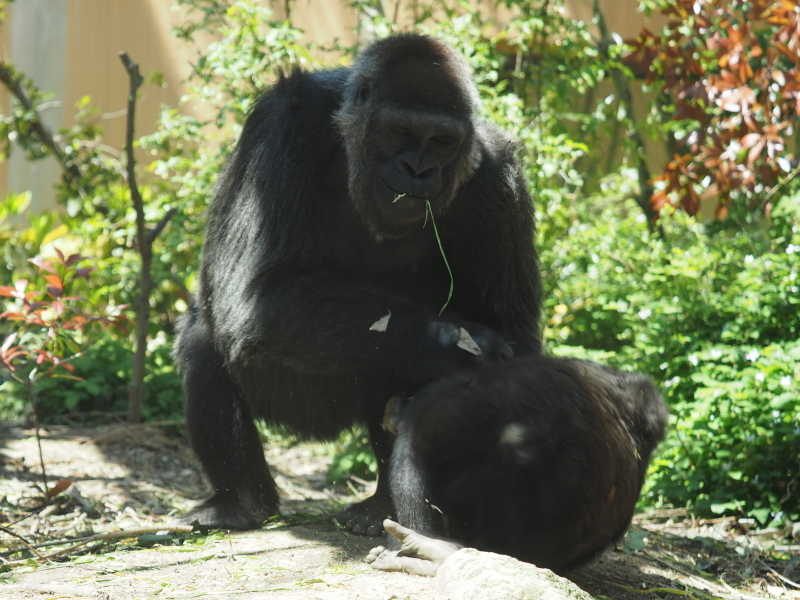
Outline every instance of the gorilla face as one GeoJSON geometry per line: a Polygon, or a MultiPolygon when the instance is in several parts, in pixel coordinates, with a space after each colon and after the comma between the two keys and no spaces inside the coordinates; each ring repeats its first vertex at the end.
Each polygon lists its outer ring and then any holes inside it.
{"type": "Polygon", "coordinates": [[[435,215],[444,215],[462,183],[470,177],[480,162],[480,148],[476,140],[475,93],[465,64],[449,47],[428,38],[421,40],[416,52],[410,52],[407,43],[397,55],[393,53],[392,40],[376,44],[380,52],[366,55],[356,64],[348,81],[342,106],[335,117],[347,154],[349,190],[351,198],[365,225],[377,240],[400,238],[421,227],[426,215],[428,201],[435,215]]]}
{"type": "Polygon", "coordinates": [[[458,159],[465,142],[470,137],[469,124],[447,115],[432,113],[428,114],[403,110],[387,110],[380,113],[377,119],[371,179],[372,199],[381,221],[386,227],[401,230],[423,220],[427,209],[426,201],[437,207],[447,203],[454,190],[454,172],[458,167],[458,159]]]}

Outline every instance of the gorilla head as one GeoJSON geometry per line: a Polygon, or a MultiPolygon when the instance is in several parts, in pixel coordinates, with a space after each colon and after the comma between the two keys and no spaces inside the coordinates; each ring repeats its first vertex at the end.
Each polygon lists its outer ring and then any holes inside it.
{"type": "Polygon", "coordinates": [[[435,214],[444,214],[459,188],[474,172],[480,160],[480,146],[477,140],[476,123],[477,96],[465,61],[445,44],[431,38],[407,35],[388,38],[372,45],[360,55],[347,80],[342,106],[335,116],[347,152],[349,189],[354,204],[365,224],[376,239],[398,238],[419,227],[426,214],[428,200],[435,214]]]}

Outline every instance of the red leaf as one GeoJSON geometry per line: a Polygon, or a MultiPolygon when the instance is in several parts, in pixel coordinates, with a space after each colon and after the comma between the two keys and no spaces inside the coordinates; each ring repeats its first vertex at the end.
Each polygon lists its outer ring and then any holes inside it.
{"type": "Polygon", "coordinates": [[[60,276],[51,274],[47,274],[43,276],[47,282],[53,287],[59,289],[63,289],[63,282],[60,276]]]}
{"type": "Polygon", "coordinates": [[[72,485],[72,481],[69,479],[64,479],[62,478],[55,483],[55,485],[47,491],[47,497],[53,497],[57,495],[67,489],[72,485]]]}
{"type": "Polygon", "coordinates": [[[64,265],[68,267],[84,259],[81,255],[77,254],[73,254],[72,255],[71,254],[64,265]]]}
{"type": "Polygon", "coordinates": [[[64,313],[65,308],[64,304],[60,301],[56,300],[51,305],[51,307],[56,313],[59,317],[64,313]]]}
{"type": "Polygon", "coordinates": [[[73,281],[79,277],[83,278],[88,280],[89,275],[92,271],[96,269],[96,267],[83,267],[85,268],[76,269],[72,278],[73,281]]]}
{"type": "Polygon", "coordinates": [[[759,143],[763,138],[762,134],[758,133],[750,133],[741,138],[740,143],[743,149],[748,149],[759,143]]]}
{"type": "Polygon", "coordinates": [[[58,275],[58,273],[51,261],[36,257],[37,258],[28,259],[28,261],[37,266],[41,270],[47,271],[54,274],[58,275]]]}

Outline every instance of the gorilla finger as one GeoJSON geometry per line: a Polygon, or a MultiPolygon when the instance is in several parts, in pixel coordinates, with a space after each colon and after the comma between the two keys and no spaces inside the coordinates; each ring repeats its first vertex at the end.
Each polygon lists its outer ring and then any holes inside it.
{"type": "Polygon", "coordinates": [[[368,553],[365,559],[367,562],[372,563],[382,555],[387,549],[383,546],[378,546],[371,549],[368,553]]]}
{"type": "Polygon", "coordinates": [[[406,528],[399,524],[389,519],[385,519],[383,522],[383,526],[386,531],[402,543],[410,534],[416,533],[413,530],[406,528]]]}
{"type": "Polygon", "coordinates": [[[506,360],[511,358],[515,355],[510,345],[500,338],[493,336],[487,340],[480,336],[475,341],[481,349],[484,356],[506,360]]]}

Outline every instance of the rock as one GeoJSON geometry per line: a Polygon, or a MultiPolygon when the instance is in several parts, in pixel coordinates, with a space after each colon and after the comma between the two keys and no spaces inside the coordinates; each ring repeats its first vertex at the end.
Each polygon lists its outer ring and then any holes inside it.
{"type": "Polygon", "coordinates": [[[571,582],[546,569],[542,569],[507,556],[465,548],[448,557],[438,571],[436,577],[438,596],[441,600],[592,600],[591,596],[571,582]]]}

